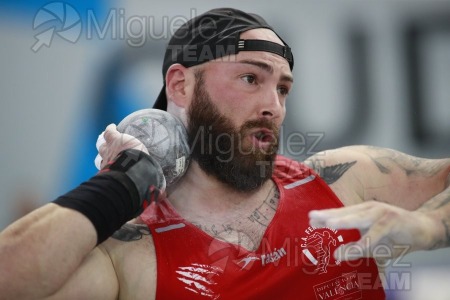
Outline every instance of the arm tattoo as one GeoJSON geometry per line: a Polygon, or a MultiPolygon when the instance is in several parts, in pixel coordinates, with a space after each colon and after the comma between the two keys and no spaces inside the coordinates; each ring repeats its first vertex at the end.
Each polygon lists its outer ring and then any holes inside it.
{"type": "Polygon", "coordinates": [[[136,241],[141,239],[145,235],[149,235],[151,234],[149,229],[147,225],[143,224],[125,224],[118,230],[112,235],[112,238],[122,241],[128,242],[131,241],[136,241]]]}
{"type": "Polygon", "coordinates": [[[390,174],[391,172],[391,170],[389,169],[376,159],[375,159],[371,157],[371,159],[375,164],[381,173],[386,174],[390,174]]]}
{"type": "Polygon", "coordinates": [[[424,159],[412,156],[390,149],[374,147],[373,145],[366,147],[370,150],[370,154],[367,154],[377,167],[382,174],[390,174],[392,171],[392,167],[396,167],[402,170],[406,176],[417,175],[425,177],[431,177],[443,170],[441,169],[450,163],[444,160],[439,161],[428,159],[424,159]]]}
{"type": "Polygon", "coordinates": [[[320,165],[316,160],[312,160],[310,164],[310,165],[328,185],[330,185],[334,183],[341,178],[343,174],[349,170],[353,165],[357,163],[357,161],[355,161],[327,166],[325,167],[320,165]]]}

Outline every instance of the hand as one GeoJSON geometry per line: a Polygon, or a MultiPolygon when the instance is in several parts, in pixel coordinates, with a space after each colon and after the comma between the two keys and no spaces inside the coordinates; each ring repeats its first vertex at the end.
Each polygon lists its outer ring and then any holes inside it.
{"type": "Polygon", "coordinates": [[[412,251],[419,250],[431,249],[438,239],[439,229],[437,229],[442,227],[439,221],[426,213],[417,211],[410,211],[391,205],[379,202],[371,201],[352,206],[334,209],[321,210],[321,211],[316,210],[309,213],[310,225],[316,227],[330,227],[336,229],[358,229],[361,233],[361,238],[356,242],[346,244],[339,247],[334,254],[335,258],[339,260],[354,260],[363,257],[373,257],[376,259],[384,260],[394,258],[412,251]]]}
{"type": "Polygon", "coordinates": [[[106,127],[105,131],[100,134],[96,145],[99,152],[95,160],[95,164],[98,169],[102,169],[121,152],[128,149],[135,149],[143,152],[149,154],[146,148],[143,143],[136,138],[130,135],[121,133],[117,131],[115,124],[111,124],[106,127]]]}

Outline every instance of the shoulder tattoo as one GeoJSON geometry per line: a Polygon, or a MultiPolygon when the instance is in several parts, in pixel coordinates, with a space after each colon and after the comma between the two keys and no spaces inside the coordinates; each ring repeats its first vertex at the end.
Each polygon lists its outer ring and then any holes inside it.
{"type": "Polygon", "coordinates": [[[146,235],[150,235],[151,233],[147,225],[143,224],[125,224],[118,230],[112,235],[112,238],[122,241],[128,242],[131,241],[136,241],[142,239],[142,237],[146,235]]]}
{"type": "Polygon", "coordinates": [[[310,161],[309,166],[316,171],[323,180],[329,185],[333,184],[334,183],[342,177],[344,173],[348,171],[357,161],[356,160],[354,161],[343,163],[327,166],[322,166],[318,161],[314,160],[310,161]]]}

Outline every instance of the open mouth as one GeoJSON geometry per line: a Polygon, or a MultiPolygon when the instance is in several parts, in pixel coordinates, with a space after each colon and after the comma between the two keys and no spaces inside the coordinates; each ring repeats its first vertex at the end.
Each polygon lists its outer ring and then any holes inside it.
{"type": "Polygon", "coordinates": [[[260,147],[266,147],[273,143],[275,139],[273,131],[272,131],[268,129],[258,129],[258,130],[252,133],[251,135],[253,140],[253,144],[260,147]]]}
{"type": "Polygon", "coordinates": [[[269,142],[273,141],[273,134],[270,132],[262,131],[258,131],[258,132],[254,134],[255,138],[259,141],[264,142],[269,142]]]}

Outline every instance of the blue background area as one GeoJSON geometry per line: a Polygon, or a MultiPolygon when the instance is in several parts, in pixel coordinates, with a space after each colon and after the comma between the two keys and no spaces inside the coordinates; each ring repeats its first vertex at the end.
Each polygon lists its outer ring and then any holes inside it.
{"type": "MultiPolygon", "coordinates": [[[[140,105],[137,97],[132,89],[121,78],[120,74],[124,66],[119,63],[112,61],[106,70],[97,72],[102,76],[100,80],[100,86],[95,87],[97,93],[92,98],[91,107],[85,110],[79,121],[76,125],[77,129],[67,154],[71,158],[62,169],[68,172],[61,177],[54,192],[55,197],[73,188],[97,173],[93,162],[97,154],[96,143],[98,135],[103,131],[108,124],[113,123],[118,124],[125,116],[138,109],[147,108],[140,105]]],[[[16,22],[29,26],[39,10],[50,3],[58,2],[70,4],[78,13],[81,19],[83,31],[85,29],[89,10],[101,24],[107,18],[107,14],[113,6],[114,2],[94,0],[88,1],[73,1],[3,0],[0,4],[1,12],[11,17],[16,22]]],[[[99,37],[94,34],[94,39],[99,37]]]]}
{"type": "Polygon", "coordinates": [[[16,18],[24,17],[28,20],[30,16],[34,16],[39,9],[44,6],[50,3],[55,2],[61,2],[69,4],[80,14],[82,21],[85,21],[87,16],[86,11],[90,10],[96,14],[100,17],[104,16],[108,6],[107,1],[92,0],[90,1],[75,1],[71,0],[67,1],[50,1],[28,0],[2,0],[0,3],[0,9],[12,13],[14,13],[16,18]]]}

